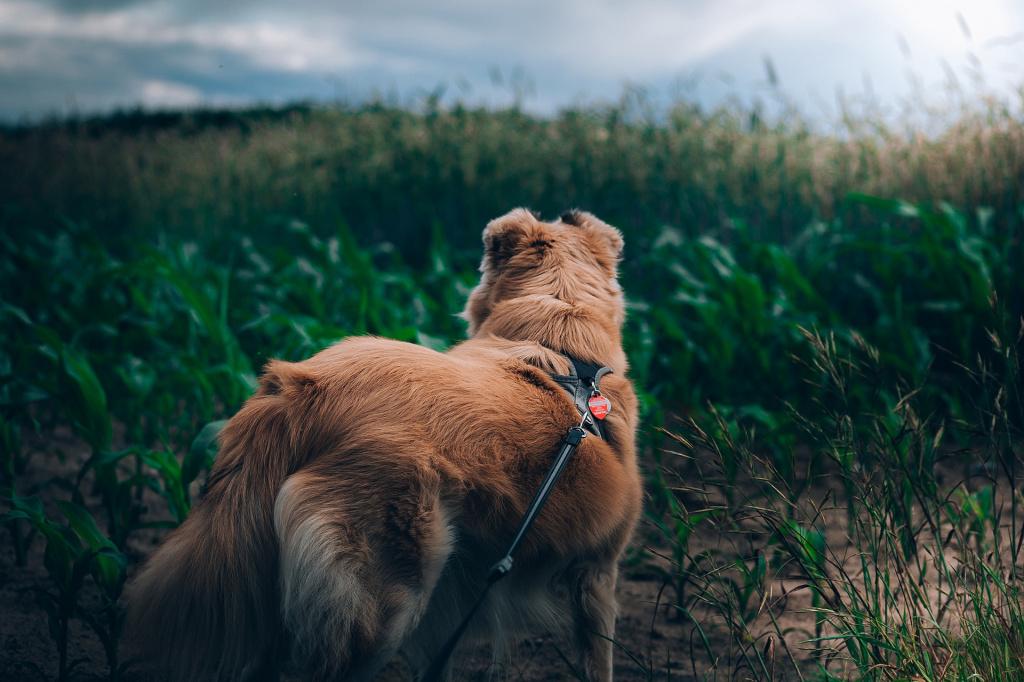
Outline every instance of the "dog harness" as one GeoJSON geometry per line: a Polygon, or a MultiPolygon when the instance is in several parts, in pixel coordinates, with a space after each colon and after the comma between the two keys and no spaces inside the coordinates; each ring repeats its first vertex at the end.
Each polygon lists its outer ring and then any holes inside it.
{"type": "Polygon", "coordinates": [[[570,428],[562,440],[551,467],[523,517],[512,541],[504,556],[491,567],[483,590],[475,603],[435,657],[422,677],[420,682],[439,682],[446,664],[471,621],[484,602],[491,587],[510,573],[514,563],[514,555],[546,501],[557,480],[563,471],[580,443],[587,435],[585,428],[598,437],[606,440],[602,422],[611,409],[611,403],[601,394],[599,386],[601,378],[613,370],[607,367],[585,362],[565,354],[570,363],[570,375],[552,375],[552,379],[568,392],[581,416],[581,423],[570,428]]]}
{"type": "Polygon", "coordinates": [[[601,378],[613,370],[607,367],[586,362],[572,356],[565,356],[570,362],[570,375],[551,375],[552,379],[568,392],[583,420],[583,426],[595,435],[605,440],[603,421],[611,409],[611,404],[600,392],[599,385],[601,378]]]}

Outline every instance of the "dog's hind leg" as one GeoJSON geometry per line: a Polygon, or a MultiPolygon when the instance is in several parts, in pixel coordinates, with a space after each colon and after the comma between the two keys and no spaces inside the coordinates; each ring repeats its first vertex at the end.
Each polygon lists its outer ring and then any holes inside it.
{"type": "Polygon", "coordinates": [[[610,682],[613,678],[613,642],[617,612],[617,601],[615,595],[615,588],[617,577],[617,563],[613,561],[579,566],[567,574],[573,594],[572,599],[573,636],[577,649],[579,670],[590,682],[610,682]]]}
{"type": "Polygon", "coordinates": [[[293,660],[315,680],[368,680],[387,663],[422,616],[430,594],[451,549],[452,537],[447,515],[435,491],[425,491],[422,481],[404,482],[402,490],[389,490],[386,482],[374,487],[355,485],[352,479],[336,472],[307,470],[291,476],[282,487],[275,503],[275,525],[280,545],[280,578],[283,622],[291,637],[293,660]]]}

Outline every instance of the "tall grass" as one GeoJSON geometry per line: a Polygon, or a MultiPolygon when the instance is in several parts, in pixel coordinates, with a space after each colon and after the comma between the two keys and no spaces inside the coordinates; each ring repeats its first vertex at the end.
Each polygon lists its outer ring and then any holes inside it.
{"type": "MultiPolygon", "coordinates": [[[[696,630],[722,622],[731,642],[730,660],[720,660],[721,672],[763,679],[1008,680],[1024,676],[1024,623],[1021,551],[1024,535],[1019,514],[1020,421],[1007,410],[1006,395],[1020,391],[1020,353],[1024,346],[1024,319],[1009,337],[993,331],[992,346],[1016,369],[996,379],[983,366],[963,367],[965,381],[993,382],[989,401],[981,401],[971,419],[950,421],[922,413],[916,389],[890,393],[870,380],[882,356],[862,339],[846,347],[833,336],[804,330],[809,346],[792,368],[805,374],[819,411],[791,414],[808,447],[796,472],[783,468],[766,450],[755,429],[714,409],[671,436],[676,459],[665,467],[672,502],[669,513],[656,524],[661,531],[720,537],[719,543],[686,548],[670,557],[675,593],[672,607],[692,620],[696,630]],[[874,385],[872,406],[856,407],[855,387],[874,385]]],[[[691,641],[691,657],[715,660],[724,652],[695,652],[691,641]]]]}
{"type": "Polygon", "coordinates": [[[759,238],[788,241],[813,221],[856,218],[844,200],[851,191],[918,202],[946,201],[961,207],[987,206],[999,214],[1016,212],[1021,204],[1024,145],[1019,103],[989,100],[979,108],[967,109],[932,136],[879,120],[846,116],[837,135],[816,132],[794,115],[773,124],[751,110],[733,108],[705,111],[683,101],[666,111],[651,108],[640,96],[628,95],[615,106],[565,111],[551,119],[533,117],[514,109],[499,111],[439,106],[431,100],[418,113],[377,103],[354,108],[296,107],[279,112],[197,112],[168,115],[135,114],[0,131],[0,216],[7,231],[49,224],[60,215],[104,233],[129,234],[136,238],[158,231],[205,240],[234,234],[273,235],[282,216],[302,220],[323,236],[344,220],[364,245],[384,239],[400,245],[411,259],[420,254],[412,246],[438,224],[456,248],[475,247],[482,224],[514,205],[526,205],[549,215],[579,204],[626,230],[634,247],[645,247],[663,224],[674,226],[689,236],[720,233],[740,221],[759,238]]]}

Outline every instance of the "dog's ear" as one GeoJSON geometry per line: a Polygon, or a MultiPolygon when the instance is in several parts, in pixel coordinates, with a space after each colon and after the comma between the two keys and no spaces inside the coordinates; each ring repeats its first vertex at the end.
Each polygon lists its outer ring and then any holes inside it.
{"type": "Polygon", "coordinates": [[[613,256],[616,260],[621,257],[624,244],[622,236],[618,229],[606,223],[590,213],[574,209],[563,213],[560,218],[561,222],[568,225],[582,228],[602,240],[611,250],[613,256]]]}
{"type": "Polygon", "coordinates": [[[524,208],[517,208],[502,216],[491,221],[484,230],[483,237],[486,259],[493,267],[498,268],[525,246],[540,224],[534,214],[524,208]]]}

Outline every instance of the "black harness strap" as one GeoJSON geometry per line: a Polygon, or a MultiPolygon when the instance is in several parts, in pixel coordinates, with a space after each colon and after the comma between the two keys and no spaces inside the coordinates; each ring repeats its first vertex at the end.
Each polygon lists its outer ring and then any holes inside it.
{"type": "Polygon", "coordinates": [[[439,682],[447,663],[472,620],[484,602],[492,586],[510,573],[514,563],[514,555],[540,512],[555,484],[582,440],[587,435],[583,427],[588,425],[598,437],[605,437],[599,420],[593,419],[587,402],[591,396],[599,394],[599,384],[601,377],[611,372],[609,368],[582,362],[567,355],[571,363],[573,375],[551,377],[571,394],[577,408],[581,413],[581,421],[579,425],[571,427],[564,437],[550,469],[519,524],[517,531],[504,556],[490,568],[485,587],[475,603],[435,657],[421,678],[421,682],[439,682]]]}
{"type": "Polygon", "coordinates": [[[570,375],[551,375],[552,379],[566,390],[572,398],[579,413],[584,418],[584,427],[602,439],[606,440],[602,421],[594,419],[590,412],[588,401],[595,393],[600,393],[599,386],[601,378],[613,370],[604,366],[586,362],[572,356],[565,356],[570,362],[570,375]]]}

